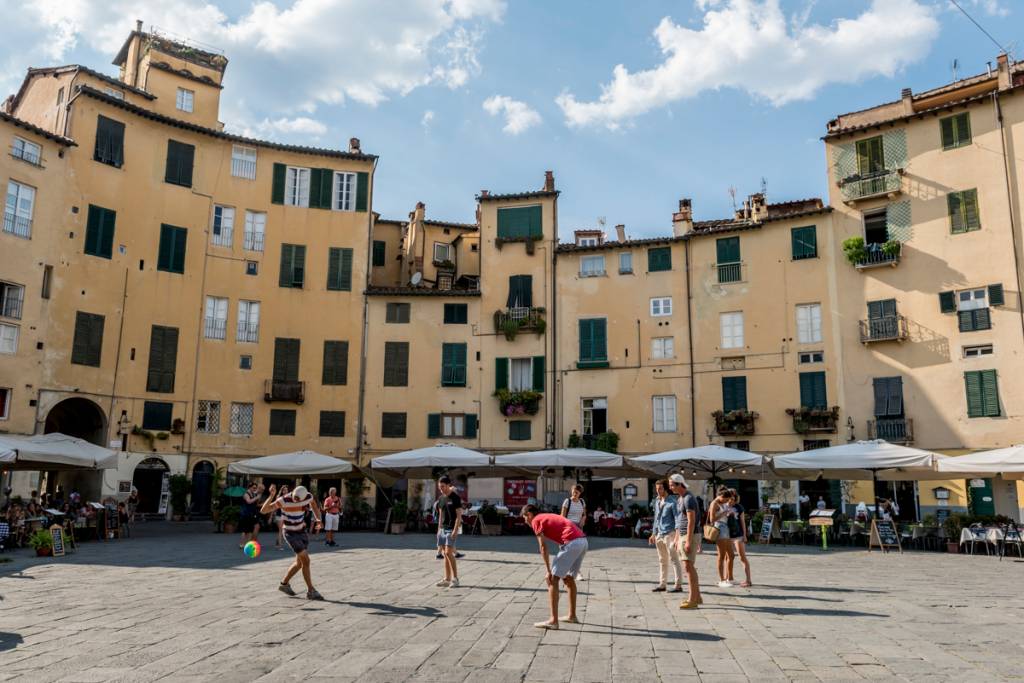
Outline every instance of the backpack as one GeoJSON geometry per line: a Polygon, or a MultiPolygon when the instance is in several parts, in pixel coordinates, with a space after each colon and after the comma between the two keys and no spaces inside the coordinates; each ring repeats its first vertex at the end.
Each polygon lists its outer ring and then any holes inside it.
{"type": "MultiPolygon", "coordinates": [[[[563,501],[561,510],[565,510],[567,516],[571,508],[572,498],[568,498],[563,501]]],[[[581,497],[579,502],[583,505],[584,510],[587,508],[585,500],[581,497]]],[[[584,519],[580,522],[585,521],[584,519]]]]}

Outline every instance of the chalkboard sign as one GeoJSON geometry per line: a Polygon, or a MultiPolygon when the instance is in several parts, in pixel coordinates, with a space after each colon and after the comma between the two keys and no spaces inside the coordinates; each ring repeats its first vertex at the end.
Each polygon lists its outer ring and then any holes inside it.
{"type": "Polygon", "coordinates": [[[62,528],[60,525],[54,525],[49,528],[52,541],[52,555],[55,557],[64,556],[65,554],[64,538],[62,528]]]}
{"type": "Polygon", "coordinates": [[[936,520],[938,525],[941,526],[944,524],[945,520],[949,518],[951,511],[948,509],[937,509],[936,512],[936,520]]]}
{"type": "Polygon", "coordinates": [[[902,552],[899,535],[896,529],[894,522],[890,520],[878,520],[876,519],[872,521],[868,551],[873,546],[877,546],[885,550],[892,548],[896,548],[902,552]]]}
{"type": "Polygon", "coordinates": [[[119,515],[117,509],[112,506],[107,506],[105,510],[106,529],[109,531],[118,531],[120,527],[119,515]]]}
{"type": "Polygon", "coordinates": [[[760,543],[769,543],[773,537],[779,538],[778,523],[775,516],[771,514],[768,514],[763,517],[762,525],[760,530],[758,539],[760,543]]]}

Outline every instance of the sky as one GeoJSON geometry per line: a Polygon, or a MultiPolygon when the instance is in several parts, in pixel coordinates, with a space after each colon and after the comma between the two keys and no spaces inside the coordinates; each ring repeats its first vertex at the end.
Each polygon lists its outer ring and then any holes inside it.
{"type": "MultiPolygon", "coordinates": [[[[826,196],[826,163],[821,136],[833,116],[898,99],[904,86],[919,91],[952,81],[954,59],[961,77],[982,72],[1001,50],[948,0],[557,0],[181,0],[159,3],[143,0],[0,0],[0,97],[16,90],[28,67],[78,63],[117,76],[111,60],[139,18],[150,28],[215,48],[229,57],[219,115],[229,131],[282,142],[345,149],[350,137],[359,137],[364,151],[379,155],[373,207],[386,218],[405,218],[419,200],[426,204],[429,219],[473,222],[477,192],[500,193],[540,189],[545,169],[554,171],[558,189],[560,237],[567,241],[575,230],[623,223],[630,238],[668,234],[679,198],[692,198],[696,220],[727,217],[736,201],[766,186],[769,202],[826,196]]],[[[1024,5],[1016,0],[956,0],[1012,55],[1020,46],[1024,5]]]]}

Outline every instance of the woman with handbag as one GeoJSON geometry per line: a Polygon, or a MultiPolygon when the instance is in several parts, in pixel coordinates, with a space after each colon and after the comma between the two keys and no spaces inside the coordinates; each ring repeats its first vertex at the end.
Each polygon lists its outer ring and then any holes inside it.
{"type": "Polygon", "coordinates": [[[720,580],[718,584],[720,588],[731,588],[734,584],[727,579],[727,568],[734,552],[733,544],[730,539],[727,519],[732,513],[730,490],[722,485],[717,491],[717,497],[712,501],[708,514],[709,523],[704,526],[704,538],[717,545],[717,566],[720,580]]]}

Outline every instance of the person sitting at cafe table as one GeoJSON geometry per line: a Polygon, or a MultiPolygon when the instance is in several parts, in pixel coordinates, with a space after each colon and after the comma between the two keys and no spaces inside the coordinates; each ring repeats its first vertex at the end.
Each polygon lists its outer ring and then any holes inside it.
{"type": "Polygon", "coordinates": [[[622,505],[620,503],[612,513],[611,517],[616,520],[625,520],[625,513],[622,505]]]}
{"type": "Polygon", "coordinates": [[[595,524],[599,524],[603,518],[607,516],[607,513],[604,511],[603,506],[598,506],[593,513],[593,519],[595,524]]]}

